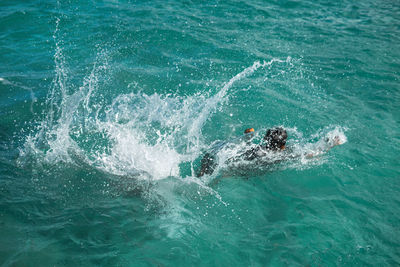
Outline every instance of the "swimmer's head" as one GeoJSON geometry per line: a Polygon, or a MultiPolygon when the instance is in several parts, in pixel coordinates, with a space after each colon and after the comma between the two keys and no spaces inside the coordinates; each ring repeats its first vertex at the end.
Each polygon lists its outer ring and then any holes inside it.
{"type": "Polygon", "coordinates": [[[286,130],[280,127],[276,127],[271,129],[267,130],[266,134],[264,137],[264,139],[266,143],[266,147],[267,149],[276,151],[277,150],[281,150],[285,149],[286,142],[287,138],[287,134],[286,130]]]}

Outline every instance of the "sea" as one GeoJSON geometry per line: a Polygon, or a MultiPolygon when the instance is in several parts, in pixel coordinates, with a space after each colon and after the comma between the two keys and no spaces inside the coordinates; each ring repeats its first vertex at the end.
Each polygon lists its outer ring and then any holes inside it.
{"type": "Polygon", "coordinates": [[[328,1],[294,0],[165,0],[161,1],[123,0],[1,0],[0,5],[0,266],[400,266],[400,2],[393,0],[328,1]],[[281,157],[275,152],[273,161],[243,160],[240,156],[247,148],[262,145],[265,132],[274,127],[286,128],[288,138],[286,146],[297,157],[281,157]],[[216,165],[214,172],[199,177],[203,155],[211,153],[216,165]],[[243,133],[246,128],[255,128],[250,140],[243,133]]]}

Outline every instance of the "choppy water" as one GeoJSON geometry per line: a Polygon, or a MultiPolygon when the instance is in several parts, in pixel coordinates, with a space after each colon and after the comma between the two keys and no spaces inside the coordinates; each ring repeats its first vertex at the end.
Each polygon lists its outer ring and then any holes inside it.
{"type": "Polygon", "coordinates": [[[351,266],[355,265],[392,266],[400,264],[400,111],[400,4],[395,1],[212,1],[203,3],[190,1],[111,1],[1,1],[0,6],[0,264],[7,266],[294,266],[351,266]],[[239,167],[228,165],[226,160],[243,150],[243,143],[225,146],[218,150],[219,167],[213,175],[195,177],[202,155],[227,140],[236,140],[248,126],[257,129],[256,139],[260,139],[265,130],[276,125],[284,126],[289,132],[288,146],[300,153],[322,150],[325,138],[338,135],[345,143],[315,158],[302,158],[269,166],[248,165],[239,167]]]}

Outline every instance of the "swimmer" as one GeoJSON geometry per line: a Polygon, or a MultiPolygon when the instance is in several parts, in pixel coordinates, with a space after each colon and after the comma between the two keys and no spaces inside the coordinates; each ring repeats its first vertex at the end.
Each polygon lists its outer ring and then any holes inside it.
{"type": "MultiPolygon", "coordinates": [[[[286,130],[281,127],[275,127],[271,129],[268,129],[263,139],[265,143],[249,149],[240,155],[236,157],[229,159],[228,162],[233,162],[242,160],[251,161],[264,158],[272,153],[280,154],[276,159],[270,163],[277,163],[286,159],[293,159],[302,156],[294,154],[291,150],[286,147],[286,143],[288,135],[286,130]]],[[[210,153],[206,153],[201,161],[201,168],[196,177],[200,177],[206,174],[211,175],[214,171],[217,165],[217,161],[214,155],[210,153]]],[[[306,154],[305,157],[310,158],[317,156],[326,152],[333,147],[343,143],[337,135],[331,141],[328,137],[325,141],[328,145],[328,148],[315,152],[306,154]]],[[[244,131],[246,144],[250,147],[251,141],[254,136],[254,128],[249,128],[244,131]]]]}

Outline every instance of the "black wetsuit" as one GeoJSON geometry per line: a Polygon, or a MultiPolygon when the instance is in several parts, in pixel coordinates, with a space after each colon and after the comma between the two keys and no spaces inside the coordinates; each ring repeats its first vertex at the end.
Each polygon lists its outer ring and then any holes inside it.
{"type": "Polygon", "coordinates": [[[206,153],[202,159],[201,162],[201,166],[200,170],[197,175],[197,177],[200,177],[206,174],[209,175],[211,175],[214,171],[217,165],[217,161],[214,155],[210,154],[211,153],[206,153]]]}
{"type": "MultiPolygon", "coordinates": [[[[228,159],[227,163],[233,163],[243,161],[253,161],[260,160],[260,165],[271,164],[275,164],[287,160],[296,158],[300,156],[293,153],[292,149],[288,148],[284,150],[280,150],[276,151],[265,148],[265,145],[258,145],[251,148],[240,154],[239,156],[228,159]]],[[[214,171],[217,166],[217,160],[215,156],[209,153],[206,153],[201,161],[201,167],[197,177],[200,177],[206,174],[211,175],[214,171]]]]}
{"type": "MultiPolygon", "coordinates": [[[[214,171],[217,166],[217,160],[215,155],[219,149],[228,143],[229,142],[223,142],[221,143],[217,143],[217,146],[213,148],[209,154],[209,152],[204,155],[201,161],[201,165],[200,169],[196,175],[198,177],[200,177],[207,174],[207,175],[211,175],[214,171]]],[[[232,141],[234,142],[241,141],[245,141],[249,146],[251,143],[251,141],[255,134],[251,133],[245,133],[244,135],[237,138],[232,141]]]]}

